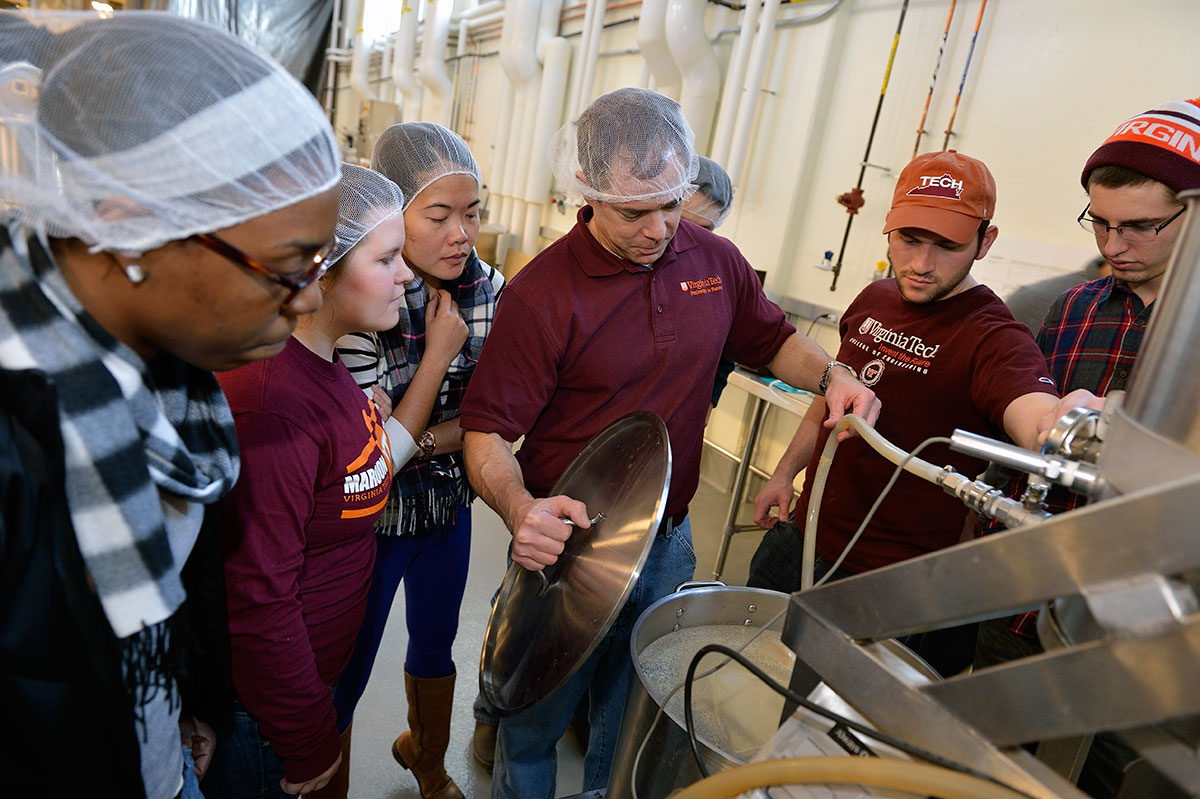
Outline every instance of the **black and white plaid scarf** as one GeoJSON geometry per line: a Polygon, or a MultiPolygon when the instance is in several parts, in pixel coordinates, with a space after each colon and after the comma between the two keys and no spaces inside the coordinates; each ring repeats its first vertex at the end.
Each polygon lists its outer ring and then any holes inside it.
{"type": "MultiPolygon", "coordinates": [[[[448,453],[425,460],[412,460],[393,477],[392,490],[377,529],[387,534],[426,536],[457,520],[457,508],[469,506],[475,496],[465,476],[461,453],[448,453]]],[[[473,249],[459,279],[442,285],[456,303],[468,327],[468,337],[461,351],[451,363],[434,404],[429,426],[459,416],[462,397],[494,317],[497,294],[493,286],[496,270],[480,260],[473,249]]],[[[406,288],[406,313],[397,326],[379,336],[381,350],[386,366],[386,387],[395,405],[399,403],[415,374],[425,349],[425,321],[427,286],[417,279],[406,288]]]]}
{"type": "Polygon", "coordinates": [[[12,370],[37,369],[55,386],[66,468],[66,496],[80,552],[108,621],[123,645],[127,685],[145,691],[152,681],[170,690],[170,666],[166,661],[166,624],[185,598],[180,572],[198,534],[203,511],[199,504],[216,502],[233,486],[238,474],[237,446],[232,416],[214,376],[164,353],[147,363],[106,331],[81,306],[54,265],[46,243],[14,227],[0,227],[0,366],[12,370]]]}

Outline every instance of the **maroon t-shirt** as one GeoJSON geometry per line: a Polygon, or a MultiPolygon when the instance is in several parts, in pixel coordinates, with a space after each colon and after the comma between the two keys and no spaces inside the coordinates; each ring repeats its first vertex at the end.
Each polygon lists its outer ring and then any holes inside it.
{"type": "Polygon", "coordinates": [[[222,536],[234,685],[238,696],[282,759],[288,780],[298,784],[319,775],[336,760],[340,746],[330,688],[347,664],[362,620],[375,554],[374,520],[382,511],[391,483],[391,458],[387,453],[382,420],[340,361],[326,361],[292,337],[281,355],[218,375],[234,414],[242,461],[240,478],[225,503],[222,536]]]}
{"type": "MultiPolygon", "coordinates": [[[[853,366],[884,404],[876,428],[887,440],[909,451],[931,436],[948,436],[957,428],[1004,440],[1003,415],[1009,404],[1018,397],[1035,392],[1056,393],[1045,362],[1027,327],[1015,321],[1003,302],[985,285],[975,286],[955,296],[929,304],[913,304],[902,299],[894,281],[876,281],[863,290],[842,315],[839,360],[853,366]]],[[[906,472],[901,476],[841,567],[854,574],[954,545],[960,540],[967,511],[963,503],[940,488],[906,472]]],[[[816,552],[830,563],[838,557],[893,472],[895,466],[856,436],[838,445],[821,503],[816,552]]],[[[918,457],[938,465],[948,464],[972,478],[984,470],[986,462],[950,451],[947,445],[931,444],[918,457]]],[[[803,520],[819,458],[830,431],[822,427],[805,479],[796,517],[803,520]]]]}
{"type": "Polygon", "coordinates": [[[545,496],[582,447],[609,424],[630,412],[649,409],[663,418],[670,436],[673,465],[666,515],[683,512],[697,487],[703,430],[721,351],[740,363],[756,366],[768,363],[795,329],[764,295],[759,278],[732,243],[684,220],[663,255],[650,267],[631,263],[605,250],[585,227],[593,210],[585,205],[571,231],[535,258],[508,284],[462,405],[461,422],[463,429],[500,434],[508,442],[526,436],[517,456],[528,491],[545,496]]]}

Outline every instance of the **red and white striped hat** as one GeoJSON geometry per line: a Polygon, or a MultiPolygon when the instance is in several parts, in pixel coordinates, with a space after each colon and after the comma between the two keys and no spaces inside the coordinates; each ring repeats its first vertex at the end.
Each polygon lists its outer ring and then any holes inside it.
{"type": "Polygon", "coordinates": [[[1123,166],[1160,182],[1176,192],[1200,187],[1200,98],[1189,100],[1171,100],[1123,122],[1089,158],[1081,175],[1081,183],[1087,190],[1090,174],[1095,168],[1108,165],[1123,166]]]}

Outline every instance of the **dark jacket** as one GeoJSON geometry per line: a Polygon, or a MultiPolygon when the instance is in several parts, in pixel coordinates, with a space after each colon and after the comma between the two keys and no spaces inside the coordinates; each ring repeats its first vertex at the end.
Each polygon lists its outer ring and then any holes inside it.
{"type": "MultiPolygon", "coordinates": [[[[0,765],[6,796],[73,797],[95,790],[100,796],[143,797],[137,723],[121,677],[121,648],[90,585],[65,501],[63,453],[54,390],[41,372],[0,370],[0,709],[0,765]]],[[[219,555],[213,523],[208,519],[183,574],[189,600],[170,623],[175,645],[186,646],[180,682],[185,711],[220,726],[229,705],[227,647],[219,555]]]]}

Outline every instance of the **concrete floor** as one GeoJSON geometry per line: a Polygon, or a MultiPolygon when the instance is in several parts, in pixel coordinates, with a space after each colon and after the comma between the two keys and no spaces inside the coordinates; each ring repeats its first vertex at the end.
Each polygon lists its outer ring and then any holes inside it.
{"type": "MultiPolygon", "coordinates": [[[[471,705],[476,694],[480,651],[490,609],[490,598],[503,578],[509,534],[499,519],[484,503],[477,501],[473,509],[473,535],[470,571],[453,655],[460,675],[456,686],[450,748],[446,760],[447,770],[468,799],[481,799],[490,795],[491,777],[473,760],[470,751],[474,722],[471,705]]],[[[393,606],[372,679],[356,712],[350,774],[350,799],[420,799],[415,779],[392,759],[390,748],[394,737],[406,727],[407,706],[404,693],[403,667],[406,638],[404,627],[404,596],[400,591],[393,606]]],[[[703,481],[689,509],[697,558],[696,579],[711,579],[729,500],[728,493],[703,481]]],[[[745,582],[749,561],[762,535],[758,532],[744,532],[733,538],[723,577],[725,584],[741,586],[745,582]]],[[[559,743],[558,797],[569,796],[582,791],[582,757],[578,749],[565,740],[559,743]]],[[[745,523],[752,515],[750,505],[744,502],[738,518],[745,523]]],[[[719,457],[706,450],[705,457],[719,457]]]]}

